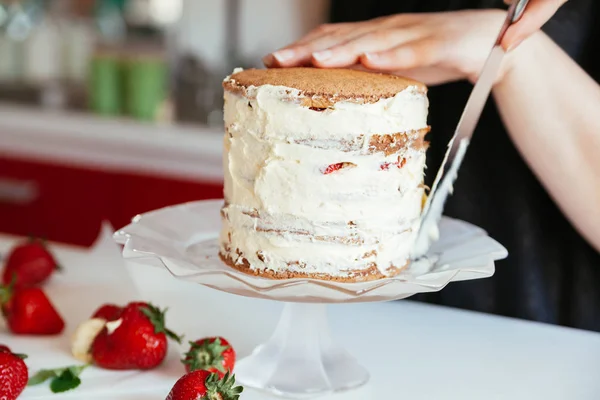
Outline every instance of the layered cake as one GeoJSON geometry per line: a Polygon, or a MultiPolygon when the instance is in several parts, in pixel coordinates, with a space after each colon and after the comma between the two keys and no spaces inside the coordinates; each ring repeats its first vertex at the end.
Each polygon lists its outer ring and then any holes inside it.
{"type": "Polygon", "coordinates": [[[395,76],[350,70],[290,68],[237,70],[224,80],[224,201],[220,242],[220,256],[225,263],[243,272],[276,279],[302,277],[342,281],[365,281],[396,275],[408,265],[410,252],[416,238],[424,194],[423,178],[425,165],[428,102],[426,88],[422,83],[395,76]]]}

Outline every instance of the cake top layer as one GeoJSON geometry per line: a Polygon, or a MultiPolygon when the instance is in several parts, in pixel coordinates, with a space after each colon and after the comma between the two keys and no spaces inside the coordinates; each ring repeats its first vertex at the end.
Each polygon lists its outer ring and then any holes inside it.
{"type": "Polygon", "coordinates": [[[347,100],[360,100],[368,102],[376,102],[381,99],[394,97],[398,93],[410,87],[415,87],[422,92],[426,92],[426,87],[423,83],[406,78],[385,74],[346,69],[299,68],[249,69],[233,73],[223,84],[225,89],[235,92],[240,92],[244,94],[249,87],[259,87],[265,85],[282,86],[298,90],[305,97],[317,97],[336,101],[347,100]]]}

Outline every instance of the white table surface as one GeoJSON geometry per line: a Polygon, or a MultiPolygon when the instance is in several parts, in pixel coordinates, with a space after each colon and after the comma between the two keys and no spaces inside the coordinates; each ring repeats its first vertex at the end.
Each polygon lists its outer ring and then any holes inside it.
{"type": "MultiPolygon", "coordinates": [[[[371,371],[371,382],[363,390],[327,397],[338,399],[440,399],[473,400],[489,399],[600,400],[600,334],[416,303],[409,300],[389,303],[340,305],[330,306],[330,318],[334,336],[371,371]]],[[[266,339],[276,324],[282,305],[276,302],[238,297],[174,279],[164,270],[128,263],[127,268],[139,293],[134,296],[171,308],[166,320],[173,330],[186,333],[188,339],[216,334],[226,336],[242,356],[248,354],[254,346],[266,339]]],[[[65,276],[54,278],[48,288],[50,294],[64,288],[73,279],[85,279],[86,274],[77,274],[84,268],[110,276],[112,267],[122,268],[116,254],[118,249],[105,237],[94,249],[88,250],[65,246],[53,246],[57,257],[66,270],[65,276]]],[[[86,395],[85,399],[138,400],[163,400],[180,372],[176,353],[171,355],[171,364],[154,373],[168,375],[165,383],[148,391],[143,384],[121,385],[97,395],[86,395]]],[[[45,395],[26,389],[22,399],[77,399],[77,390],[65,395],[45,395]]],[[[21,342],[0,329],[0,341],[10,345],[30,343],[32,349],[39,348],[34,342],[21,342]]],[[[0,235],[0,253],[5,252],[16,238],[0,235]]],[[[243,400],[268,399],[266,395],[248,390],[242,396],[243,400]]],[[[106,290],[106,301],[123,295],[106,290]]],[[[57,359],[67,359],[71,356],[63,349],[57,359]]]]}

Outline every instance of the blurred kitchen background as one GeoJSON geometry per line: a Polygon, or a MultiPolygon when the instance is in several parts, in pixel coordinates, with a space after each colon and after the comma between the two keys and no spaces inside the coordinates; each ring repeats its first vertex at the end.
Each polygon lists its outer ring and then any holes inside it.
{"type": "Polygon", "coordinates": [[[328,0],[0,0],[0,232],[36,236],[79,245],[89,245],[97,235],[102,220],[108,220],[116,229],[125,224],[136,214],[171,204],[200,199],[221,197],[222,183],[221,151],[222,145],[222,79],[236,67],[260,67],[263,55],[290,42],[326,20],[328,11],[328,0]]]}

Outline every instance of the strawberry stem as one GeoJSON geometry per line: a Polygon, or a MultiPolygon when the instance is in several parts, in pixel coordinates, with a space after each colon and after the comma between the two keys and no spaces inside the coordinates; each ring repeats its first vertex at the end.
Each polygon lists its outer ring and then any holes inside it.
{"type": "Polygon", "coordinates": [[[10,291],[8,286],[3,286],[5,285],[1,286],[0,287],[0,306],[2,306],[8,302],[11,296],[10,291]]]}
{"type": "Polygon", "coordinates": [[[243,386],[234,386],[235,382],[235,376],[227,372],[221,380],[217,374],[213,373],[206,378],[205,385],[207,391],[206,395],[201,400],[238,400],[243,390],[243,386]]]}
{"type": "Polygon", "coordinates": [[[190,348],[182,362],[184,364],[189,366],[190,371],[199,370],[209,370],[210,368],[214,368],[222,373],[226,372],[223,362],[224,361],[223,352],[230,348],[230,346],[224,345],[223,346],[220,338],[216,338],[212,343],[209,338],[201,342],[190,342],[190,348]]]}
{"type": "Polygon", "coordinates": [[[178,335],[174,332],[167,328],[165,322],[165,314],[168,308],[161,310],[157,307],[153,305],[148,303],[145,307],[141,307],[140,310],[150,321],[153,325],[156,333],[165,333],[165,335],[180,344],[183,337],[183,335],[178,335]]]}
{"type": "Polygon", "coordinates": [[[5,304],[9,302],[13,294],[15,285],[16,283],[17,277],[16,273],[13,273],[13,275],[9,284],[7,285],[0,285],[0,307],[4,306],[5,304]]]}

